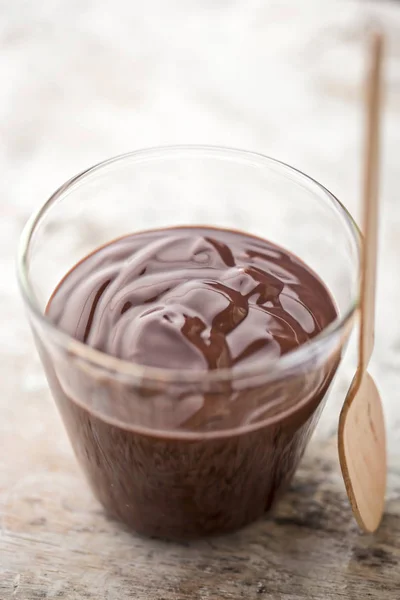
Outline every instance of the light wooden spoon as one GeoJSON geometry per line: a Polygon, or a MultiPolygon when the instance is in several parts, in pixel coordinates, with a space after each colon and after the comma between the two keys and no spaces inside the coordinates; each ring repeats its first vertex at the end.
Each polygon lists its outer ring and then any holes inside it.
{"type": "Polygon", "coordinates": [[[386,484],[386,437],[381,398],[372,377],[366,372],[373,349],[378,225],[378,183],[379,137],[383,35],[379,33],[373,33],[370,44],[370,70],[368,80],[366,106],[366,132],[364,166],[363,211],[363,225],[364,237],[362,249],[360,301],[360,328],[358,368],[346,398],[340,415],[338,437],[340,463],[347,492],[354,515],[360,527],[369,533],[375,531],[379,526],[384,508],[386,484]]]}

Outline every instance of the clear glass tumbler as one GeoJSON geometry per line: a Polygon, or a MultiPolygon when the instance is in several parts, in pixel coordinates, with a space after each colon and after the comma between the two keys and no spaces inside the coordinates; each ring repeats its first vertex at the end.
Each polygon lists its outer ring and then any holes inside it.
{"type": "Polygon", "coordinates": [[[65,183],[28,222],[21,239],[18,268],[19,280],[36,343],[54,396],[78,460],[93,491],[108,513],[143,534],[172,538],[196,537],[236,529],[260,517],[290,482],[323,407],[326,394],[341,358],[357,305],[359,266],[359,233],[352,219],[336,198],[317,182],[287,165],[258,154],[230,149],[192,146],[150,149],[119,156],[91,168],[65,183]],[[59,281],[75,264],[97,248],[121,236],[146,229],[193,224],[241,230],[269,240],[297,255],[319,275],[335,300],[339,316],[325,330],[303,346],[265,364],[258,363],[234,372],[228,369],[202,372],[143,367],[102,353],[75,340],[52,324],[45,314],[46,304],[59,281]],[[202,407],[202,427],[183,425],[186,413],[202,407]]]}

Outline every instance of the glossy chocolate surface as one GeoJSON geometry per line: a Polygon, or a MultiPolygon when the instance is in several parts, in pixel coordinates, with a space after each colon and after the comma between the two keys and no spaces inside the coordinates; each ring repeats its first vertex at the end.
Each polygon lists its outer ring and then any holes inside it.
{"type": "Polygon", "coordinates": [[[315,336],[337,316],[329,294],[318,278],[296,257],[268,242],[240,233],[224,230],[196,228],[177,228],[130,235],[103,247],[79,263],[66,277],[53,295],[48,311],[49,316],[60,328],[89,345],[108,354],[143,365],[179,369],[207,370],[265,361],[294,349],[315,336]]]}

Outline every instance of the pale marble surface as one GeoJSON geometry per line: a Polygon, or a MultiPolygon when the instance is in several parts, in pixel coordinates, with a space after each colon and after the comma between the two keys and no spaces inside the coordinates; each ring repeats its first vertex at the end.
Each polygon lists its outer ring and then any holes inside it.
{"type": "Polygon", "coordinates": [[[0,1],[0,218],[1,397],[0,402],[0,599],[68,598],[119,599],[126,598],[173,599],[217,597],[224,598],[257,597],[290,599],[371,597],[392,600],[399,597],[400,517],[400,338],[399,301],[400,205],[398,199],[400,131],[400,4],[393,2],[179,0],[113,1],[42,0],[38,2],[0,1]],[[376,345],[372,369],[382,393],[387,418],[390,468],[387,513],[382,529],[375,538],[360,536],[351,519],[340,477],[335,448],[335,433],[341,397],[353,368],[354,346],[293,488],[274,522],[266,521],[234,537],[185,549],[135,539],[104,518],[82,481],[45,382],[24,317],[14,277],[14,257],[17,239],[27,216],[62,182],[82,169],[109,156],[142,147],[176,143],[205,143],[242,147],[266,153],[290,163],[327,185],[357,217],[360,186],[359,163],[362,118],[360,113],[363,36],[374,17],[384,24],[389,37],[382,179],[382,210],[376,345]]]}

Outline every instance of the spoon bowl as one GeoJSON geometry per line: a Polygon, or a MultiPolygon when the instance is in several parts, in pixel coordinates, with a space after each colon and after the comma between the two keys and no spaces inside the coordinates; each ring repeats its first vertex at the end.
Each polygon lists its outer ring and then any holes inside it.
{"type": "Polygon", "coordinates": [[[339,427],[339,435],[343,442],[339,447],[340,457],[344,479],[348,496],[356,519],[360,527],[368,532],[373,532],[378,528],[383,514],[386,485],[386,440],[383,410],[380,394],[372,377],[367,372],[362,376],[361,383],[358,384],[359,372],[354,378],[340,416],[339,427]]]}

